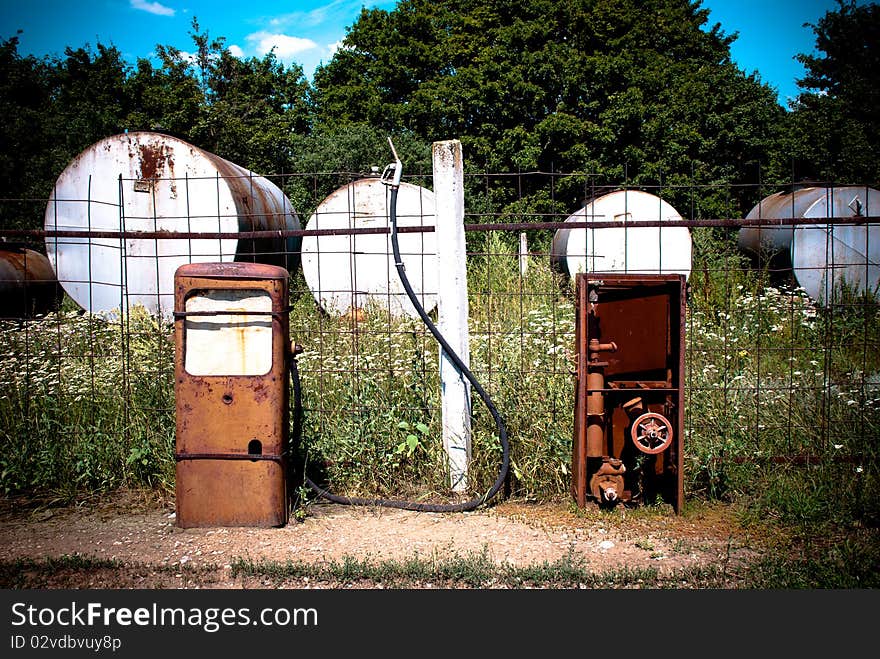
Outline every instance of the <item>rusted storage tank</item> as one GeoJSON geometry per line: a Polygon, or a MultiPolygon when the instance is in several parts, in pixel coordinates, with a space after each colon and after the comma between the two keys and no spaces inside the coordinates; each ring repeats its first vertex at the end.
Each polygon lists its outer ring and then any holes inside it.
{"type": "MultiPolygon", "coordinates": [[[[399,279],[394,261],[390,233],[344,234],[348,229],[387,229],[390,225],[390,188],[378,178],[363,178],[337,189],[321,202],[306,224],[306,230],[328,231],[323,234],[306,236],[302,243],[302,266],[304,277],[316,301],[327,313],[335,315],[353,314],[358,317],[371,311],[387,313],[395,317],[418,316],[399,279]]],[[[435,237],[433,232],[404,232],[398,234],[398,244],[408,280],[425,310],[430,311],[436,306],[437,266],[435,237]]],[[[397,227],[434,226],[435,200],[432,191],[413,184],[400,183],[397,205],[397,227]]]]}
{"type": "Polygon", "coordinates": [[[63,296],[63,291],[58,282],[48,258],[44,255],[21,244],[0,242],[0,318],[29,318],[58,310],[63,296]]]}
{"type": "MultiPolygon", "coordinates": [[[[845,284],[858,293],[876,293],[880,282],[880,224],[818,223],[812,221],[783,227],[753,226],[741,228],[738,237],[739,247],[745,251],[772,259],[782,257],[791,268],[798,283],[812,299],[822,304],[829,303],[845,284]]],[[[880,191],[866,186],[812,186],[770,195],[753,208],[746,218],[824,219],[880,216],[880,191]]]]}
{"type": "Polygon", "coordinates": [[[674,226],[682,217],[668,202],[655,195],[640,190],[617,190],[593,199],[565,220],[570,223],[609,222],[619,223],[621,227],[558,229],[554,236],[551,247],[551,260],[555,266],[572,278],[578,273],[605,272],[647,274],[682,274],[688,278],[692,265],[692,241],[688,227],[674,226]],[[639,227],[639,222],[664,222],[662,227],[639,227]]]}
{"type": "MultiPolygon", "coordinates": [[[[84,150],[61,173],[50,196],[45,213],[45,230],[55,232],[160,231],[231,235],[239,231],[300,230],[298,214],[280,188],[266,178],[179,139],[155,132],[133,132],[107,137],[84,150]]],[[[50,235],[46,239],[47,254],[64,289],[76,303],[90,312],[108,312],[141,304],[152,313],[170,318],[174,304],[174,273],[180,265],[197,262],[245,261],[281,266],[292,272],[299,266],[299,237],[240,239],[234,236],[179,239],[171,238],[66,237],[50,235]]]]}

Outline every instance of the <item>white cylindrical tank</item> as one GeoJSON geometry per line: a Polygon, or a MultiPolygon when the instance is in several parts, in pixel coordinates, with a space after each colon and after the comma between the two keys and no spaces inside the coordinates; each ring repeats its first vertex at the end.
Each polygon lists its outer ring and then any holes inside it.
{"type": "MultiPolygon", "coordinates": [[[[264,177],[176,138],[154,132],[133,132],[107,137],[84,150],[61,173],[50,196],[44,217],[46,231],[156,231],[233,234],[240,231],[297,230],[301,228],[297,213],[279,187],[264,177]]],[[[193,262],[248,261],[284,266],[291,272],[298,268],[300,239],[279,237],[242,240],[236,237],[203,239],[63,237],[46,236],[47,255],[65,291],[85,310],[98,313],[125,310],[139,304],[154,314],[169,318],[174,308],[174,273],[180,265],[193,262]]]]}
{"type": "MultiPolygon", "coordinates": [[[[385,311],[396,317],[418,315],[406,294],[395,268],[390,233],[375,234],[307,235],[302,242],[302,268],[305,279],[317,303],[328,313],[336,315],[385,311]]],[[[306,230],[337,230],[390,227],[390,188],[377,178],[363,178],[337,189],[321,202],[306,224],[306,230]]],[[[425,310],[430,311],[436,306],[437,266],[434,232],[398,233],[398,243],[407,278],[425,310]]],[[[397,227],[434,226],[435,202],[432,191],[409,183],[400,183],[397,205],[397,227]]]]}
{"type": "Polygon", "coordinates": [[[692,264],[692,241],[688,227],[673,225],[682,219],[679,213],[666,201],[652,194],[636,190],[618,190],[590,200],[585,206],[568,217],[565,222],[618,222],[626,227],[559,229],[554,236],[551,248],[551,260],[570,277],[579,272],[606,272],[648,274],[682,274],[689,277],[692,264]],[[668,222],[669,226],[639,227],[637,223],[646,221],[668,222]]]}
{"type": "Polygon", "coordinates": [[[821,304],[828,304],[834,301],[845,286],[858,295],[868,293],[878,297],[880,292],[880,224],[861,225],[802,225],[795,229],[791,247],[791,254],[793,271],[798,283],[812,299],[821,304]]]}
{"type": "MultiPolygon", "coordinates": [[[[868,205],[869,199],[878,192],[864,186],[843,186],[839,187],[807,186],[788,192],[779,192],[766,197],[756,204],[746,216],[746,220],[814,218],[849,217],[859,214],[868,214],[863,211],[868,205]]],[[[769,259],[781,255],[788,256],[797,225],[782,226],[744,226],[738,232],[738,242],[740,249],[769,259]]],[[[874,208],[873,215],[879,214],[878,201],[870,203],[874,208]]]]}
{"type": "MultiPolygon", "coordinates": [[[[740,249],[769,258],[781,255],[789,257],[795,279],[810,297],[821,304],[829,303],[845,284],[858,293],[876,293],[880,282],[880,224],[855,225],[811,222],[782,227],[741,227],[738,238],[740,249]]],[[[880,191],[866,186],[812,186],[768,196],[752,209],[746,219],[761,218],[824,219],[880,215],[880,191]]]]}

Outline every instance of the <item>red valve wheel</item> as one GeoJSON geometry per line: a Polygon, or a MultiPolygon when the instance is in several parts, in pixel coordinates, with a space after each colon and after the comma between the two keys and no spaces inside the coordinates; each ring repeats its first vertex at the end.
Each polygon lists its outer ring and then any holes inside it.
{"type": "Polygon", "coordinates": [[[659,454],[668,448],[672,442],[673,436],[671,424],[664,416],[652,412],[648,412],[638,417],[633,423],[631,430],[631,437],[637,448],[642,452],[648,454],[659,454]]]}

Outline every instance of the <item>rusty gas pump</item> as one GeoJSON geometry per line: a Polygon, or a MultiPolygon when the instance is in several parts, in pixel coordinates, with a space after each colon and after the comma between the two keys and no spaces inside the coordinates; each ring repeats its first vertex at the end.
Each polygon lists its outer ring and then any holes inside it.
{"type": "Polygon", "coordinates": [[[572,494],[580,508],[591,501],[603,506],[654,502],[658,497],[672,505],[677,514],[683,502],[682,457],[685,282],[684,275],[580,274],[576,278],[576,394],[572,464],[572,494]]]}
{"type": "Polygon", "coordinates": [[[289,400],[288,370],[291,357],[288,311],[288,271],[281,267],[250,262],[185,264],[175,272],[175,383],[176,405],[176,525],[183,527],[222,526],[282,526],[288,521],[287,480],[288,476],[289,400]]]}

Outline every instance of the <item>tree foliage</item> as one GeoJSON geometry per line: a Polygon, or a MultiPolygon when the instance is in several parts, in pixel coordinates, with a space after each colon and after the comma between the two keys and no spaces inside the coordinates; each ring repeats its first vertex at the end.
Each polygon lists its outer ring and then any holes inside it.
{"type": "Polygon", "coordinates": [[[880,6],[874,3],[859,6],[853,1],[838,0],[838,8],[828,12],[814,25],[810,25],[816,37],[815,48],[818,54],[801,54],[798,59],[806,68],[806,76],[797,82],[802,91],[797,98],[787,119],[785,154],[791,157],[795,175],[799,177],[821,179],[843,183],[864,183],[876,186],[880,180],[880,160],[876,157],[880,146],[880,89],[877,84],[877,72],[880,68],[880,6]]]}
{"type": "Polygon", "coordinates": [[[0,226],[7,228],[40,228],[46,200],[57,177],[77,154],[100,139],[129,130],[154,130],[168,133],[264,175],[289,171],[296,137],[311,130],[309,85],[299,65],[285,66],[271,52],[261,58],[237,59],[228,51],[223,38],[211,39],[194,18],[190,35],[197,50],[193,59],[172,46],[156,45],[156,63],[141,57],[133,66],[124,60],[119,50],[111,46],[67,48],[63,57],[42,58],[20,56],[17,36],[0,43],[0,109],[8,119],[0,128],[0,197],[31,201],[0,204],[0,226]]]}
{"type": "Polygon", "coordinates": [[[364,9],[333,59],[314,74],[317,121],[330,124],[361,122],[391,130],[405,128],[429,140],[460,138],[473,165],[493,171],[536,169],[591,172],[612,180],[646,184],[753,180],[757,162],[768,156],[782,112],[770,87],[743,73],[730,61],[729,46],[734,37],[724,36],[718,24],[705,30],[708,12],[688,0],[403,0],[391,11],[364,9]]]}
{"type": "Polygon", "coordinates": [[[274,54],[238,59],[194,19],[190,33],[194,56],[160,43],[153,58],[128,63],[114,46],[67,47],[62,57],[21,57],[16,36],[0,43],[0,196],[32,202],[0,204],[0,227],[38,227],[42,224],[42,205],[59,173],[79,152],[103,137],[126,130],[162,130],[264,175],[295,174],[283,183],[299,205],[311,206],[343,180],[322,174],[333,170],[354,173],[385,164],[388,134],[407,157],[408,172],[424,174],[430,169],[430,142],[461,139],[470,172],[550,171],[578,174],[561,179],[550,197],[541,178],[527,179],[519,188],[481,181],[468,197],[470,206],[521,218],[571,211],[589,191],[611,185],[662,186],[667,199],[698,217],[734,217],[750,208],[758,192],[735,184],[790,180],[791,175],[873,183],[878,180],[878,91],[871,74],[878,68],[878,7],[843,0],[813,26],[818,54],[800,55],[807,70],[800,96],[788,112],[778,105],[774,91],[757,77],[743,73],[729,57],[734,36],[708,23],[708,11],[694,0],[400,0],[392,10],[363,9],[336,54],[307,81],[300,65],[284,65],[274,54]],[[701,185],[699,196],[686,188],[701,185]]]}
{"type": "MultiPolygon", "coordinates": [[[[44,113],[51,100],[48,81],[50,68],[42,62],[32,57],[23,58],[18,53],[18,37],[14,37],[0,44],[0,110],[4,119],[0,124],[0,189],[6,199],[26,199],[44,191],[33,183],[43,180],[45,172],[50,169],[50,154],[51,142],[44,125],[44,113]]],[[[0,228],[25,228],[33,212],[26,202],[9,201],[0,205],[0,228]]]]}

